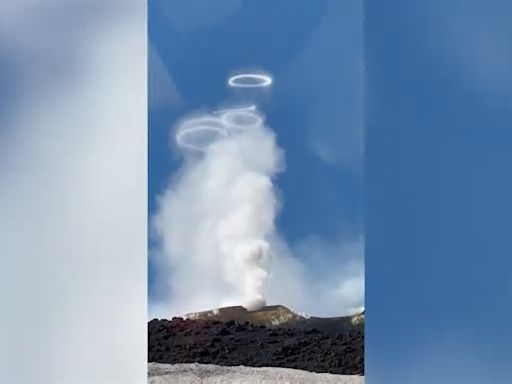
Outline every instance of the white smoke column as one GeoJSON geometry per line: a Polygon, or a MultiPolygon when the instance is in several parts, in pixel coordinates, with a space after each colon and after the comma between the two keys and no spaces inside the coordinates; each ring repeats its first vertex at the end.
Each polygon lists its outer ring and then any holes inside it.
{"type": "MultiPolygon", "coordinates": [[[[162,246],[161,262],[167,269],[167,282],[172,296],[167,300],[169,307],[162,310],[169,313],[184,313],[230,305],[242,305],[251,310],[265,306],[264,289],[272,254],[271,240],[274,235],[274,221],[278,207],[278,202],[272,179],[283,167],[283,156],[275,141],[275,136],[269,128],[264,126],[262,117],[253,111],[230,114],[226,112],[222,118],[211,116],[201,119],[205,122],[189,130],[188,144],[192,143],[185,152],[185,162],[159,201],[159,208],[154,221],[154,227],[162,246]],[[222,134],[211,137],[212,129],[225,129],[226,135],[222,134]],[[200,142],[200,147],[194,148],[200,142]]],[[[184,121],[181,126],[190,127],[192,121],[184,121]]]]}

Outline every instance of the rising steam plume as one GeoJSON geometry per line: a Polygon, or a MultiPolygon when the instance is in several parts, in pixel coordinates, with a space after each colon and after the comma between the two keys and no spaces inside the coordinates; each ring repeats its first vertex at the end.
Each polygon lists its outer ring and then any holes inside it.
{"type": "MultiPolygon", "coordinates": [[[[277,174],[284,170],[284,153],[277,145],[274,132],[266,125],[264,115],[256,105],[246,105],[184,118],[173,131],[175,142],[183,157],[183,164],[174,176],[165,192],[159,199],[159,208],[153,220],[153,226],[161,247],[158,267],[164,277],[164,288],[170,292],[162,308],[152,311],[167,316],[232,305],[242,305],[252,311],[266,305],[266,297],[281,304],[300,307],[305,302],[298,299],[308,296],[304,284],[303,268],[291,255],[289,249],[276,233],[275,222],[279,207],[274,181],[277,174]]],[[[273,78],[266,74],[238,74],[228,80],[228,86],[242,88],[269,88],[273,78]]]]}
{"type": "MultiPolygon", "coordinates": [[[[172,294],[171,302],[182,311],[230,305],[242,305],[252,310],[265,306],[264,290],[273,251],[269,240],[274,232],[274,225],[278,204],[273,184],[274,177],[283,167],[281,150],[277,147],[274,134],[264,123],[264,116],[253,106],[227,109],[210,114],[186,118],[178,126],[175,135],[176,142],[184,155],[184,164],[160,200],[160,210],[154,221],[156,231],[161,240],[171,273],[169,283],[172,294]]],[[[243,87],[257,87],[259,83],[254,75],[245,78],[239,75],[230,84],[236,86],[239,80],[243,87]]],[[[264,77],[265,83],[261,86],[268,86],[270,77],[264,77]]]]}

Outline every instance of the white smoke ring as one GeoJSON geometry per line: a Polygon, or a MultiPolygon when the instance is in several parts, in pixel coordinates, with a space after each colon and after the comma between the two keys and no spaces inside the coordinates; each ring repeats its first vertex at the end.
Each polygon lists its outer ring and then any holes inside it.
{"type": "Polygon", "coordinates": [[[218,118],[207,116],[185,120],[181,125],[176,132],[175,138],[176,142],[180,147],[196,151],[202,151],[215,141],[228,137],[229,133],[225,128],[221,120],[218,118]],[[201,137],[201,133],[213,135],[210,139],[211,142],[201,143],[201,140],[197,141],[197,139],[201,137]]]}
{"type": "Polygon", "coordinates": [[[221,120],[224,125],[225,126],[232,129],[249,129],[258,127],[263,124],[263,120],[262,116],[256,113],[250,111],[240,110],[234,110],[225,112],[221,116],[221,120]]]}
{"type": "Polygon", "coordinates": [[[201,145],[194,144],[192,140],[191,142],[189,135],[200,132],[206,132],[208,131],[218,133],[220,137],[228,137],[228,134],[226,130],[217,127],[209,126],[193,126],[195,127],[186,128],[181,130],[176,133],[176,141],[179,146],[189,149],[197,151],[203,151],[208,145],[199,144],[201,145]],[[189,138],[187,140],[187,135],[189,138]]]}
{"type": "Polygon", "coordinates": [[[242,74],[238,74],[233,76],[228,79],[228,85],[232,87],[245,88],[253,88],[268,87],[272,85],[273,80],[271,76],[265,74],[247,73],[242,74]]]}
{"type": "Polygon", "coordinates": [[[213,114],[216,115],[222,115],[228,112],[237,111],[256,111],[257,107],[255,104],[252,104],[244,106],[240,106],[229,108],[221,109],[213,111],[213,114]]]}
{"type": "Polygon", "coordinates": [[[180,123],[180,128],[178,129],[187,128],[193,126],[200,126],[198,125],[207,126],[212,126],[220,128],[224,127],[223,126],[222,122],[219,118],[208,115],[203,115],[203,116],[187,118],[180,123]]]}

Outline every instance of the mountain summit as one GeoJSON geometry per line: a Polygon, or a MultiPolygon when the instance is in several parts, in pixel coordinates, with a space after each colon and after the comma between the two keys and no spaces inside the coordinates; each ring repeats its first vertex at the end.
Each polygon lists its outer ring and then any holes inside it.
{"type": "Polygon", "coordinates": [[[258,310],[250,311],[241,306],[233,306],[220,308],[213,310],[206,311],[188,314],[183,318],[199,320],[198,319],[219,321],[223,322],[232,321],[243,323],[247,322],[253,325],[275,326],[294,321],[307,319],[306,317],[300,315],[281,305],[275,305],[271,306],[266,306],[258,310]]]}
{"type": "Polygon", "coordinates": [[[253,311],[249,311],[245,308],[241,306],[232,306],[194,313],[187,314],[183,318],[195,320],[210,320],[224,322],[248,323],[252,325],[270,327],[277,327],[307,329],[316,329],[331,334],[343,333],[354,330],[358,330],[364,327],[364,312],[353,316],[323,318],[321,317],[313,317],[297,313],[282,305],[272,305],[253,311]]]}

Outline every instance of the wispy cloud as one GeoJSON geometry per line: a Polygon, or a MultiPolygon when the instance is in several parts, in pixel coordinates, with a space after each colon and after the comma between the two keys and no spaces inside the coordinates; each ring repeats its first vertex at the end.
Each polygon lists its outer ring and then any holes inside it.
{"type": "Polygon", "coordinates": [[[148,43],[148,62],[151,63],[151,69],[148,73],[148,108],[157,108],[174,107],[182,103],[183,101],[173,80],[171,75],[166,67],[163,63],[161,58],[157,50],[151,42],[148,43]]]}
{"type": "Polygon", "coordinates": [[[445,2],[435,1],[421,4],[421,10],[423,17],[419,19],[417,23],[423,23],[420,36],[426,45],[435,54],[435,58],[446,64],[454,79],[462,79],[470,89],[475,90],[474,94],[491,100],[498,105],[510,105],[512,90],[512,48],[510,42],[512,27],[509,16],[512,11],[512,5],[506,1],[499,7],[484,2],[470,1],[452,4],[448,13],[445,9],[445,2]],[[455,12],[458,17],[452,17],[455,12]]]}
{"type": "Polygon", "coordinates": [[[360,311],[364,306],[364,236],[340,236],[335,239],[326,239],[319,236],[310,236],[296,245],[295,252],[308,267],[309,275],[307,279],[318,296],[308,304],[312,309],[317,308],[316,312],[332,315],[341,314],[352,314],[360,311]],[[321,295],[323,299],[318,300],[321,295]]]}
{"type": "Polygon", "coordinates": [[[330,165],[335,165],[356,171],[361,171],[364,152],[363,105],[364,72],[363,41],[363,13],[362,2],[357,0],[348,1],[330,1],[326,12],[319,25],[299,55],[292,63],[286,79],[288,87],[307,98],[308,109],[307,124],[307,134],[310,144],[310,148],[321,160],[330,165]]]}

